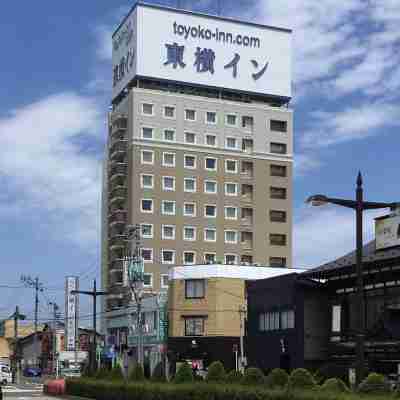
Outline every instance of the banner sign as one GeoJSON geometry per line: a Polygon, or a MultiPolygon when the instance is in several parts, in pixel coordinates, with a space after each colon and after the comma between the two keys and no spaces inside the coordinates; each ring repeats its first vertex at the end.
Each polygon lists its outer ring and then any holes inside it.
{"type": "Polygon", "coordinates": [[[138,3],[115,32],[112,39],[113,89],[113,99],[119,95],[135,77],[140,77],[198,85],[287,98],[291,98],[291,30],[260,25],[153,5],[138,3]]]}
{"type": "Polygon", "coordinates": [[[78,295],[74,294],[70,292],[79,289],[79,282],[77,277],[66,277],[65,296],[65,351],[75,351],[77,343],[78,323],[78,295]]]}

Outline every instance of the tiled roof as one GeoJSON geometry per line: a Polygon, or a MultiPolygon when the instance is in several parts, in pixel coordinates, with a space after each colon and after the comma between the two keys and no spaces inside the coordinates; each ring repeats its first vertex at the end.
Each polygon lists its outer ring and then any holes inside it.
{"type": "MultiPolygon", "coordinates": [[[[309,276],[315,276],[318,274],[327,274],[343,268],[347,268],[355,266],[356,260],[356,252],[355,250],[331,262],[322,265],[313,269],[311,269],[304,273],[304,275],[309,276]]],[[[377,261],[386,261],[395,258],[400,258],[400,247],[384,249],[376,251],[375,240],[373,240],[366,244],[363,248],[363,263],[371,263],[377,261]]]]}

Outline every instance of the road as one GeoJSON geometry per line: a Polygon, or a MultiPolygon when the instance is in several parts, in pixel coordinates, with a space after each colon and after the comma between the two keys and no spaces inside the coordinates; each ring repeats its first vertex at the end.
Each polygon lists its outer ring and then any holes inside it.
{"type": "Polygon", "coordinates": [[[38,400],[41,399],[46,400],[51,398],[43,394],[43,385],[40,383],[24,383],[19,385],[14,384],[10,384],[2,387],[3,396],[3,400],[9,399],[16,400],[28,400],[34,398],[38,400]]]}

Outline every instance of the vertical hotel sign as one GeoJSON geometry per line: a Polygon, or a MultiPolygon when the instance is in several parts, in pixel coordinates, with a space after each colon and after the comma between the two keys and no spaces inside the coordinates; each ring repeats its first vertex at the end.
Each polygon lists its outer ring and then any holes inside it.
{"type": "Polygon", "coordinates": [[[72,291],[79,289],[79,282],[77,277],[66,277],[65,296],[65,334],[65,343],[66,351],[76,351],[76,343],[78,324],[78,294],[71,294],[72,291]]]}

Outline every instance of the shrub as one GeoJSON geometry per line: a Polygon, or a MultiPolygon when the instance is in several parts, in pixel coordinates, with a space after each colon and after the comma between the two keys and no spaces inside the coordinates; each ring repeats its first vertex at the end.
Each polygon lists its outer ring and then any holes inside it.
{"type": "Polygon", "coordinates": [[[262,384],[264,381],[265,377],[262,371],[258,368],[250,367],[245,370],[244,375],[242,381],[243,384],[248,385],[253,385],[262,384]]]}
{"type": "Polygon", "coordinates": [[[211,363],[209,367],[208,368],[206,379],[207,382],[223,382],[225,378],[226,373],[223,365],[220,361],[216,361],[212,363],[211,363]]]}
{"type": "Polygon", "coordinates": [[[109,376],[110,371],[109,369],[105,367],[101,367],[101,368],[97,370],[94,374],[94,378],[101,380],[104,380],[108,378],[109,376]]]}
{"type": "Polygon", "coordinates": [[[268,388],[284,388],[287,384],[289,379],[289,375],[286,371],[282,369],[276,368],[271,371],[265,379],[265,382],[268,388]]]}
{"type": "Polygon", "coordinates": [[[177,372],[174,379],[174,383],[178,384],[187,383],[193,382],[194,378],[193,377],[192,369],[188,363],[184,362],[180,367],[177,372]]]}
{"type": "Polygon", "coordinates": [[[142,367],[140,364],[136,364],[132,370],[129,375],[129,381],[140,382],[144,381],[145,379],[144,372],[142,367]]]}
{"type": "Polygon", "coordinates": [[[156,382],[165,382],[166,380],[164,366],[162,362],[159,362],[154,369],[151,379],[156,382]]]}
{"type": "Polygon", "coordinates": [[[240,371],[232,370],[225,376],[225,382],[232,384],[240,384],[243,378],[243,374],[240,371]]]}
{"type": "Polygon", "coordinates": [[[313,377],[310,372],[305,369],[301,368],[293,370],[290,376],[288,383],[290,388],[303,389],[311,389],[315,387],[316,385],[313,377]]]}
{"type": "Polygon", "coordinates": [[[124,379],[124,375],[120,366],[113,367],[110,372],[109,370],[108,376],[107,378],[111,380],[122,380],[124,379]]]}
{"type": "Polygon", "coordinates": [[[325,381],[321,388],[324,391],[332,392],[337,393],[344,393],[349,391],[348,387],[347,386],[341,379],[337,378],[329,378],[329,379],[325,381]]]}
{"type": "Polygon", "coordinates": [[[384,394],[385,393],[389,393],[391,390],[389,383],[385,379],[383,375],[375,373],[370,373],[364,380],[360,385],[358,389],[361,393],[379,394],[380,393],[384,394]]]}

